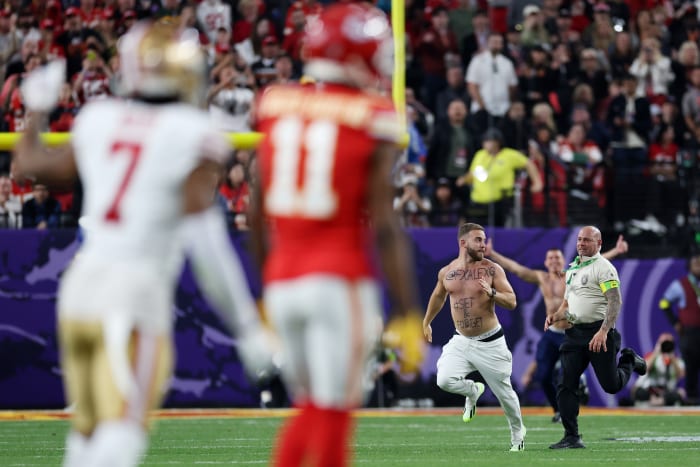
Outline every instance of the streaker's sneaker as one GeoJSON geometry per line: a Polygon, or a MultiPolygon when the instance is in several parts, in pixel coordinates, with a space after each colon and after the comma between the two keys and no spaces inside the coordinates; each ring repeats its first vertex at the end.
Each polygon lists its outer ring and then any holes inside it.
{"type": "Polygon", "coordinates": [[[469,397],[466,397],[463,416],[462,418],[465,423],[470,422],[474,417],[476,413],[476,404],[479,398],[485,390],[485,385],[479,381],[474,383],[476,393],[473,399],[469,397]]]}
{"type": "Polygon", "coordinates": [[[525,427],[523,426],[522,434],[522,438],[519,442],[510,444],[512,445],[509,451],[512,452],[524,451],[525,447],[524,446],[524,442],[527,431],[525,427]]]}

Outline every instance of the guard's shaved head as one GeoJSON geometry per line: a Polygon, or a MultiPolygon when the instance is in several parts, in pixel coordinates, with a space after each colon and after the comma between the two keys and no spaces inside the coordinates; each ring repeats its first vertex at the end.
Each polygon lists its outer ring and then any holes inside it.
{"type": "Polygon", "coordinates": [[[594,256],[599,252],[602,245],[601,232],[596,226],[584,226],[579,232],[577,239],[577,251],[580,256],[594,256]]]}

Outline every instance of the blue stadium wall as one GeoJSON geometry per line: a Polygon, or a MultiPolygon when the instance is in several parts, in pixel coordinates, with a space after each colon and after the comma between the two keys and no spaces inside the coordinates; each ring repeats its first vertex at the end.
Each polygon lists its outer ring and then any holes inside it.
{"type": "MultiPolygon", "coordinates": [[[[78,247],[75,232],[68,230],[46,231],[8,231],[0,231],[0,409],[36,408],[41,409],[65,407],[60,368],[57,358],[55,308],[57,282],[78,247]]],[[[186,267],[176,295],[176,319],[174,325],[177,350],[177,365],[166,402],[168,407],[259,407],[259,389],[249,383],[244,375],[236,353],[236,342],[225,330],[217,316],[202,298],[194,281],[186,267]]],[[[624,346],[631,346],[644,353],[652,349],[659,333],[672,330],[657,306],[662,293],[672,280],[686,273],[683,259],[638,260],[620,259],[613,261],[620,274],[623,296],[623,310],[617,324],[622,334],[624,346]]],[[[518,307],[513,311],[497,309],[498,316],[506,332],[507,340],[513,354],[513,379],[516,384],[532,359],[541,333],[545,314],[544,305],[537,287],[510,275],[518,300],[518,307]]],[[[561,247],[568,259],[575,256],[576,229],[529,229],[515,230],[495,229],[489,233],[499,251],[530,267],[541,268],[547,248],[561,247]]],[[[425,306],[434,287],[438,271],[457,253],[456,229],[411,229],[421,297],[425,306]]],[[[421,372],[419,383],[430,392],[434,387],[435,365],[442,346],[454,332],[447,306],[433,322],[433,345],[421,372]]],[[[590,405],[616,406],[619,398],[628,394],[627,389],[617,396],[610,396],[601,389],[593,375],[589,374],[590,405]]],[[[249,258],[241,246],[245,238],[234,233],[232,240],[243,256],[252,289],[258,295],[260,285],[249,258]]]]}

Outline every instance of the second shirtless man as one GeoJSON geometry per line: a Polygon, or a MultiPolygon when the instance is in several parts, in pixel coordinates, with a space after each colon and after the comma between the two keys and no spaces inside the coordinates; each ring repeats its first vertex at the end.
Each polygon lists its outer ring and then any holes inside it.
{"type": "Polygon", "coordinates": [[[459,256],[439,271],[437,283],[431,295],[423,324],[424,334],[428,342],[432,342],[432,329],[430,324],[442,308],[449,295],[450,309],[456,332],[445,346],[437,363],[437,384],[442,390],[466,396],[463,421],[470,422],[475,414],[477,401],[485,389],[484,384],[465,378],[470,373],[478,371],[499,401],[510,426],[511,436],[511,451],[524,451],[524,439],[526,432],[522,419],[519,400],[511,384],[512,364],[512,355],[506,344],[504,333],[495,312],[495,304],[512,311],[516,306],[516,297],[502,267],[484,257],[486,246],[486,235],[482,226],[472,223],[466,223],[460,226],[458,236],[459,256]]]}

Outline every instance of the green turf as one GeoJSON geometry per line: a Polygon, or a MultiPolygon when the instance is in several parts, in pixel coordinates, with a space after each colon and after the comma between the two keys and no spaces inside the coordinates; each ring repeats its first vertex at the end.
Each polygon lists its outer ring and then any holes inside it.
{"type": "MultiPolygon", "coordinates": [[[[505,418],[501,415],[479,415],[469,424],[463,424],[457,409],[454,416],[361,417],[356,432],[354,465],[381,466],[445,466],[526,465],[586,466],[590,465],[643,466],[700,466],[700,417],[671,415],[616,416],[583,415],[580,420],[586,450],[551,451],[547,446],[561,438],[562,428],[543,416],[525,416],[527,429],[526,452],[508,453],[509,435],[505,418]],[[613,440],[609,438],[631,438],[627,440],[613,440]]],[[[280,423],[280,418],[228,418],[224,419],[167,419],[158,421],[144,466],[198,465],[267,465],[272,441],[280,423]]],[[[0,465],[5,466],[60,466],[67,423],[63,421],[0,421],[0,465]]]]}

